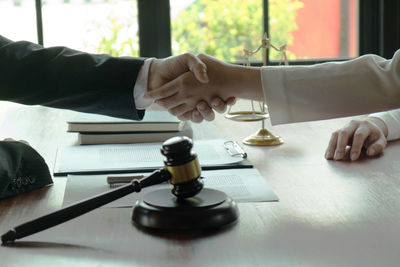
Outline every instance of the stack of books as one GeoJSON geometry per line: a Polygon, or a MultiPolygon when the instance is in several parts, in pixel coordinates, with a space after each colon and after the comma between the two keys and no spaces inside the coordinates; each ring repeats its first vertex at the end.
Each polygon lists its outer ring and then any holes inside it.
{"type": "Polygon", "coordinates": [[[78,132],[78,144],[82,145],[89,144],[117,144],[132,143],[155,142],[162,142],[174,136],[185,136],[192,137],[193,133],[189,123],[182,122],[174,116],[165,111],[146,111],[145,115],[142,121],[128,120],[99,115],[82,113],[77,117],[72,120],[68,121],[68,132],[78,132]]]}

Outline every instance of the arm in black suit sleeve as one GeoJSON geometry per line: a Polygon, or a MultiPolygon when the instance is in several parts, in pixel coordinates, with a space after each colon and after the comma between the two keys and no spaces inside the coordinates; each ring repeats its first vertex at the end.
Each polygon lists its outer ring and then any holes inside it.
{"type": "Polygon", "coordinates": [[[45,106],[106,115],[131,119],[142,119],[144,111],[136,110],[133,95],[133,90],[139,70],[143,63],[143,59],[127,57],[111,57],[107,55],[95,55],[82,52],[63,47],[44,48],[39,45],[25,41],[15,42],[9,40],[0,35],[0,99],[30,105],[36,104],[45,106]]]}

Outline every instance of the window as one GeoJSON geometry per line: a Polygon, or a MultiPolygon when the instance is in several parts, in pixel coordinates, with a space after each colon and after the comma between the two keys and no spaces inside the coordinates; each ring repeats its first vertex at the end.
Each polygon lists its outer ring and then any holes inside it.
{"type": "Polygon", "coordinates": [[[137,12],[137,4],[136,0],[121,0],[117,1],[97,0],[46,0],[42,5],[44,44],[47,46],[66,46],[75,49],[93,53],[106,53],[115,56],[139,56],[137,12]]]}
{"type": "Polygon", "coordinates": [[[36,23],[35,8],[35,2],[33,1],[11,0],[0,0],[0,34],[10,39],[15,40],[27,40],[33,42],[37,41],[36,23]]]}
{"type": "MultiPolygon", "coordinates": [[[[322,1],[314,0],[271,0],[266,3],[266,17],[263,13],[263,4],[261,0],[246,1],[232,0],[228,1],[198,0],[187,1],[171,0],[172,42],[173,55],[188,51],[195,53],[205,52],[221,59],[234,62],[243,60],[243,48],[255,49],[260,45],[263,32],[264,23],[268,28],[269,37],[276,46],[287,44],[287,52],[290,60],[294,60],[357,57],[357,0],[326,0],[322,1]]],[[[282,57],[274,51],[270,51],[270,58],[274,61],[282,57]]],[[[261,54],[257,59],[261,62],[261,54]]]]}
{"type": "Polygon", "coordinates": [[[202,53],[206,53],[216,57],[222,60],[233,62],[243,60],[243,48],[255,49],[260,44],[263,33],[263,23],[262,0],[242,1],[234,0],[224,1],[202,0],[183,1],[177,0],[171,0],[171,20],[172,50],[173,54],[180,54],[188,51],[195,54],[202,53]]]}
{"type": "Polygon", "coordinates": [[[268,9],[269,13],[269,30],[271,38],[278,44],[287,44],[288,55],[290,59],[301,60],[313,59],[346,58],[358,56],[357,45],[357,31],[358,27],[357,16],[357,0],[326,0],[322,1],[314,0],[283,1],[275,0],[270,0],[268,9]]]}
{"type": "MultiPolygon", "coordinates": [[[[77,49],[95,53],[107,53],[117,56],[123,55],[164,57],[189,51],[195,53],[205,52],[226,61],[237,62],[242,61],[242,48],[255,49],[258,45],[265,29],[274,44],[278,45],[287,44],[287,50],[291,64],[309,64],[331,60],[341,60],[367,53],[375,53],[389,58],[400,46],[399,30],[400,26],[400,1],[394,0],[268,0],[184,0],[34,0],[0,0],[0,34],[15,40],[23,39],[33,41],[38,40],[46,46],[63,45],[77,49]]],[[[278,54],[270,51],[267,64],[277,64],[278,54]]],[[[251,60],[260,62],[260,56],[251,60]]]]}
{"type": "Polygon", "coordinates": [[[139,51],[137,9],[137,0],[36,0],[36,7],[35,1],[29,0],[0,0],[0,34],[13,40],[27,40],[35,42],[39,38],[39,43],[43,44],[47,47],[52,46],[66,46],[75,49],[93,53],[106,53],[115,56],[139,56],[139,51]],[[38,26],[36,24],[38,18],[38,26]]]}

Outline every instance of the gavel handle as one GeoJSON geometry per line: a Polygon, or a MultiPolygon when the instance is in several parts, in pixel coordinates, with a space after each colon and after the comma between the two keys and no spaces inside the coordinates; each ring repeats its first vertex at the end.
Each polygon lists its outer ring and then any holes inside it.
{"type": "Polygon", "coordinates": [[[133,192],[140,192],[142,188],[143,188],[167,181],[171,178],[171,174],[166,169],[161,169],[155,171],[148,176],[140,180],[140,182],[135,180],[128,184],[107,192],[99,194],[66,207],[28,222],[17,226],[1,236],[2,242],[4,244],[11,243],[18,239],[28,236],[52,227],[77,217],[129,194],[133,192]]]}

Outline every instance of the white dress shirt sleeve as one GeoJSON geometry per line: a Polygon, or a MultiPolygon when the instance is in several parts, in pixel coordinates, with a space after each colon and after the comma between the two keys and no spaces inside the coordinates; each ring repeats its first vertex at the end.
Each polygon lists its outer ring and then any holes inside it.
{"type": "Polygon", "coordinates": [[[372,114],[368,115],[371,117],[375,117],[381,119],[386,124],[388,132],[387,139],[389,141],[400,139],[400,109],[396,109],[394,110],[372,114]]]}
{"type": "Polygon", "coordinates": [[[270,115],[272,124],[278,124],[325,119],[365,114],[394,109],[400,107],[400,50],[395,53],[391,61],[375,55],[367,55],[343,62],[333,62],[307,66],[287,66],[265,67],[261,69],[262,86],[270,115]]]}
{"type": "Polygon", "coordinates": [[[141,68],[137,77],[135,85],[133,90],[133,94],[136,108],[138,110],[143,110],[147,108],[155,102],[151,99],[145,98],[143,97],[144,95],[147,91],[148,80],[149,68],[154,58],[149,58],[144,61],[144,62],[141,68]]]}

